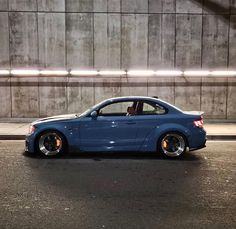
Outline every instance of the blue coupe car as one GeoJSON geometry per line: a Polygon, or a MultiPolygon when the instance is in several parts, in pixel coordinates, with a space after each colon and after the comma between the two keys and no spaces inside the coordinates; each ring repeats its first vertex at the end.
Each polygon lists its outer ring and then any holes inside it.
{"type": "Polygon", "coordinates": [[[45,118],[34,122],[30,125],[30,129],[29,133],[26,137],[26,151],[33,153],[40,153],[47,156],[54,156],[69,152],[104,152],[111,151],[126,152],[130,151],[141,152],[159,152],[168,157],[178,157],[184,154],[187,149],[194,150],[205,147],[206,139],[206,132],[203,127],[203,112],[185,112],[170,104],[162,100],[155,97],[133,96],[127,97],[120,97],[108,99],[94,106],[90,109],[79,115],[77,114],[63,115],[45,118]]]}

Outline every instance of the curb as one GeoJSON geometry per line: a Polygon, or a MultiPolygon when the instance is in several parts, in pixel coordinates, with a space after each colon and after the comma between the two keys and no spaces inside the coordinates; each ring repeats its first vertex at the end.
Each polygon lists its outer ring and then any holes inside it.
{"type": "Polygon", "coordinates": [[[25,135],[0,135],[0,140],[25,140],[25,135]]]}
{"type": "MultiPolygon", "coordinates": [[[[207,140],[213,140],[217,141],[218,140],[227,141],[231,141],[236,140],[236,135],[207,135],[207,140]]],[[[0,140],[25,140],[25,135],[0,135],[0,140]]]]}
{"type": "Polygon", "coordinates": [[[236,135],[207,135],[207,140],[216,140],[214,141],[218,140],[231,141],[236,140],[236,135]]]}

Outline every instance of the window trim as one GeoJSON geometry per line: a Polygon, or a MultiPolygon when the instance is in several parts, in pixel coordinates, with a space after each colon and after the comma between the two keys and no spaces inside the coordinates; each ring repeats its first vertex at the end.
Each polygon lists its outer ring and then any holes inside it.
{"type": "MultiPolygon", "coordinates": [[[[164,109],[166,111],[162,114],[141,114],[137,113],[137,114],[132,116],[132,117],[139,116],[148,116],[153,115],[155,116],[160,115],[164,115],[168,113],[169,111],[169,109],[161,104],[155,101],[153,101],[142,99],[124,99],[126,100],[110,101],[106,103],[100,105],[102,106],[97,107],[96,109],[90,110],[90,113],[85,117],[91,117],[90,114],[93,110],[96,111],[97,111],[98,117],[102,117],[102,115],[99,115],[99,111],[103,108],[112,104],[118,103],[131,102],[136,103],[137,110],[138,109],[139,109],[140,104],[142,103],[142,110],[143,108],[143,103],[151,104],[155,105],[156,104],[164,109]],[[137,105],[138,103],[138,107],[137,105]]],[[[117,115],[113,114],[115,115],[103,115],[103,117],[112,117],[110,116],[119,117],[126,117],[122,115],[117,115]]]]}
{"type": "MultiPolygon", "coordinates": [[[[111,104],[124,103],[129,102],[133,103],[133,106],[136,102],[136,104],[139,103],[139,100],[127,99],[129,100],[119,101],[112,101],[108,103],[103,105],[96,110],[98,115],[98,117],[103,117],[101,116],[108,117],[114,116],[117,117],[124,117],[127,115],[116,115],[120,113],[119,112],[115,112],[112,116],[112,112],[111,114],[99,115],[99,111],[105,107],[111,105],[111,104]]],[[[125,114],[127,113],[126,111],[125,114]]]]}
{"type": "Polygon", "coordinates": [[[142,112],[141,114],[137,113],[138,116],[142,115],[144,116],[148,116],[152,115],[155,116],[164,115],[168,113],[169,112],[167,108],[165,106],[161,105],[157,102],[144,100],[140,100],[139,103],[142,103],[142,112]],[[145,103],[153,107],[156,105],[157,105],[165,110],[164,111],[164,112],[160,114],[143,114],[143,107],[144,103],[145,103]]]}

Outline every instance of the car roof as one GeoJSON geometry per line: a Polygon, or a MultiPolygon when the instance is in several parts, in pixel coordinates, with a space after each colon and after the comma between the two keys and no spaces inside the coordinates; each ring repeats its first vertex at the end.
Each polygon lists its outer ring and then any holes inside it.
{"type": "Polygon", "coordinates": [[[148,101],[153,100],[153,101],[158,100],[160,100],[156,97],[142,96],[121,96],[123,97],[118,97],[110,98],[104,101],[112,101],[112,102],[116,101],[131,100],[150,100],[148,101]]]}

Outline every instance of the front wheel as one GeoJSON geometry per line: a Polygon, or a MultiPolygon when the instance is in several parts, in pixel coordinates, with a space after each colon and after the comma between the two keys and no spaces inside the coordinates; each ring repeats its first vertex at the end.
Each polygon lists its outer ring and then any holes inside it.
{"type": "Polygon", "coordinates": [[[46,156],[57,156],[63,154],[65,150],[66,144],[66,142],[64,138],[59,132],[55,131],[48,131],[39,135],[36,142],[36,148],[38,152],[46,156]]]}
{"type": "Polygon", "coordinates": [[[158,146],[158,150],[163,154],[168,157],[179,157],[183,155],[185,153],[186,149],[187,146],[186,141],[184,136],[178,133],[174,132],[170,132],[165,134],[160,138],[158,146]]]}

